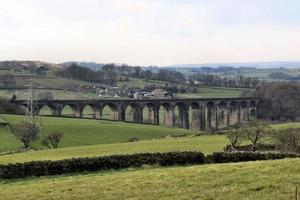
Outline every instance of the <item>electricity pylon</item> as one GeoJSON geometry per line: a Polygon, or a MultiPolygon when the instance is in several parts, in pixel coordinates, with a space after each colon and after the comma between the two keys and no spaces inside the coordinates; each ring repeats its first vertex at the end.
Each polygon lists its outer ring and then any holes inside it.
{"type": "Polygon", "coordinates": [[[38,104],[35,99],[35,93],[34,84],[32,79],[31,77],[29,86],[28,97],[26,103],[26,110],[25,117],[24,121],[28,123],[36,125],[39,129],[41,132],[42,130],[42,122],[40,117],[39,116],[39,109],[38,104]]]}

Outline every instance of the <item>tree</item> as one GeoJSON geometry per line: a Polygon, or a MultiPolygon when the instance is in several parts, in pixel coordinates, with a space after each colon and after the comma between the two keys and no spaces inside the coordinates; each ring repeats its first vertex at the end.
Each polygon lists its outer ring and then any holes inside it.
{"type": "Polygon", "coordinates": [[[17,139],[21,141],[26,149],[27,149],[32,141],[38,138],[39,128],[34,124],[26,122],[22,122],[18,124],[17,124],[13,132],[17,139]]]}
{"type": "Polygon", "coordinates": [[[51,92],[47,91],[48,92],[42,92],[37,95],[37,98],[40,100],[53,100],[54,98],[53,94],[51,92]]]}
{"type": "Polygon", "coordinates": [[[61,140],[63,136],[64,135],[60,132],[53,132],[48,135],[43,137],[42,141],[42,145],[44,145],[48,147],[49,148],[54,148],[54,149],[58,148],[59,143],[61,140]]]}
{"type": "Polygon", "coordinates": [[[270,126],[253,121],[254,122],[250,122],[247,127],[243,128],[243,130],[245,133],[246,138],[252,143],[252,150],[255,151],[257,150],[257,146],[266,136],[270,135],[273,131],[270,126]]]}
{"type": "Polygon", "coordinates": [[[295,153],[299,152],[300,136],[300,129],[292,128],[288,128],[290,129],[284,129],[277,132],[279,133],[274,134],[274,139],[276,140],[280,147],[280,150],[284,152],[295,152],[295,153]]]}
{"type": "Polygon", "coordinates": [[[263,99],[262,103],[259,105],[258,114],[258,118],[265,119],[285,121],[290,120],[295,121],[296,117],[300,116],[300,95],[299,97],[300,89],[300,85],[296,83],[268,83],[262,85],[258,87],[256,91],[251,93],[245,94],[245,96],[256,96],[263,99]]]}
{"type": "Polygon", "coordinates": [[[235,129],[230,129],[226,132],[226,136],[229,140],[232,148],[234,149],[232,150],[236,149],[237,146],[239,146],[244,138],[243,130],[241,129],[237,129],[237,128],[235,129]]]}

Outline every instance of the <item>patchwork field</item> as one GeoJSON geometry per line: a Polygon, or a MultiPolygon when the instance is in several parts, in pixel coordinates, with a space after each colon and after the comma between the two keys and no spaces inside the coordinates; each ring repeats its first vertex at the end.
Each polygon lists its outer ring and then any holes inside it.
{"type": "Polygon", "coordinates": [[[244,163],[203,165],[183,167],[156,168],[146,166],[142,169],[130,169],[119,171],[111,171],[83,174],[77,174],[61,176],[22,179],[18,180],[0,180],[0,188],[1,198],[6,200],[21,199],[38,199],[43,200],[58,199],[71,200],[76,199],[80,200],[117,199],[197,199],[205,200],[220,199],[240,200],[241,199],[248,199],[252,200],[261,199],[265,200],[284,199],[293,199],[294,196],[295,186],[300,184],[300,159],[286,159],[284,160],[248,162],[244,163]]]}

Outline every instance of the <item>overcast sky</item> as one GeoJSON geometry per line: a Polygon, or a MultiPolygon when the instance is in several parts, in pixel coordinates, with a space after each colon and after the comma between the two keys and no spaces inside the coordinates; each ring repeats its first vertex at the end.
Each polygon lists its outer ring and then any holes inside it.
{"type": "Polygon", "coordinates": [[[273,61],[293,61],[300,60],[300,0],[0,0],[0,60],[38,60],[58,63],[66,61],[87,61],[125,63],[136,65],[164,65],[186,63],[273,61]]]}

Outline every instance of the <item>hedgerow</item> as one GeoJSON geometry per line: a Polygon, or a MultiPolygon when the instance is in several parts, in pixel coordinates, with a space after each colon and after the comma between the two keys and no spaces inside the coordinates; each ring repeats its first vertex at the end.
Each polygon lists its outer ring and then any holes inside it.
{"type": "Polygon", "coordinates": [[[87,172],[102,170],[122,169],[132,167],[140,167],[144,165],[158,165],[162,166],[183,165],[194,164],[217,163],[239,162],[261,160],[268,160],[281,159],[291,157],[299,157],[299,155],[292,154],[274,153],[243,152],[217,152],[207,156],[200,152],[170,152],[166,153],[146,153],[127,155],[115,155],[99,157],[76,158],[50,161],[35,161],[19,163],[0,165],[0,178],[4,179],[17,178],[21,178],[33,176],[37,176],[58,175],[70,173],[87,172]]]}

